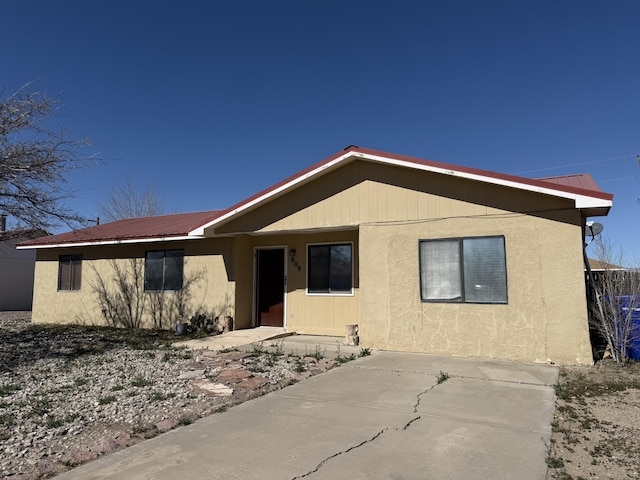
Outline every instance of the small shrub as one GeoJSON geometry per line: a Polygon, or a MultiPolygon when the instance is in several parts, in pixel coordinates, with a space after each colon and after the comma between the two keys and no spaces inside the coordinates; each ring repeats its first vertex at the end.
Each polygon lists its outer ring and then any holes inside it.
{"type": "Polygon", "coordinates": [[[258,355],[263,354],[264,352],[264,347],[263,342],[257,342],[252,345],[252,353],[258,355]]]}
{"type": "Polygon", "coordinates": [[[441,371],[440,371],[437,377],[437,384],[440,384],[450,378],[449,374],[445,372],[441,371]]]}
{"type": "Polygon", "coordinates": [[[153,391],[148,395],[148,399],[151,401],[162,401],[175,397],[175,393],[170,393],[166,394],[162,392],[158,391],[153,391]]]}
{"type": "Polygon", "coordinates": [[[50,416],[46,417],[46,427],[52,429],[61,427],[65,423],[63,419],[58,418],[54,416],[50,416]]]}
{"type": "Polygon", "coordinates": [[[15,392],[21,390],[21,386],[16,384],[8,384],[0,386],[0,396],[6,396],[10,395],[15,392]]]}
{"type": "Polygon", "coordinates": [[[560,458],[553,456],[548,455],[545,460],[545,461],[549,468],[556,469],[563,468],[564,466],[564,461],[560,458]]]}
{"type": "Polygon", "coordinates": [[[340,355],[338,355],[335,360],[342,364],[345,363],[352,361],[356,359],[356,357],[355,353],[351,353],[350,355],[345,357],[340,355]]]}
{"type": "Polygon", "coordinates": [[[184,426],[189,425],[194,422],[193,421],[191,418],[184,416],[186,417],[181,417],[178,422],[178,425],[184,426]]]}
{"type": "Polygon", "coordinates": [[[72,422],[79,418],[81,419],[84,417],[79,413],[75,412],[67,415],[64,419],[65,422],[68,423],[72,422]]]}
{"type": "Polygon", "coordinates": [[[232,347],[225,347],[219,350],[218,349],[218,353],[224,354],[225,353],[238,352],[240,351],[238,347],[236,346],[232,347]]]}
{"type": "Polygon", "coordinates": [[[0,414],[0,425],[7,426],[5,427],[10,427],[14,425],[15,421],[15,416],[10,413],[0,414]]]}
{"type": "Polygon", "coordinates": [[[311,353],[307,352],[306,354],[305,352],[305,357],[309,357],[314,358],[317,360],[321,360],[325,357],[326,349],[321,350],[316,344],[315,349],[315,351],[311,353]]]}
{"type": "Polygon", "coordinates": [[[112,403],[116,401],[117,399],[116,397],[112,395],[108,395],[108,396],[101,397],[99,400],[99,403],[100,405],[104,405],[112,403]]]}
{"type": "Polygon", "coordinates": [[[361,357],[363,357],[370,356],[372,352],[371,349],[372,348],[364,347],[362,348],[361,348],[358,356],[361,357]]]}
{"type": "Polygon", "coordinates": [[[132,386],[137,387],[144,387],[150,384],[151,384],[151,382],[143,377],[142,376],[138,376],[134,378],[134,379],[131,383],[132,386]]]}
{"type": "Polygon", "coordinates": [[[28,416],[43,416],[48,413],[51,407],[51,403],[49,399],[45,398],[41,398],[33,401],[32,404],[32,409],[28,416]]]}
{"type": "Polygon", "coordinates": [[[297,357],[295,361],[294,369],[297,373],[301,373],[305,371],[306,370],[306,366],[302,358],[298,357],[297,357]]]}
{"type": "Polygon", "coordinates": [[[270,346],[275,349],[274,350],[274,351],[270,353],[275,356],[280,356],[284,355],[284,338],[280,338],[273,342],[270,346]]]}
{"type": "Polygon", "coordinates": [[[79,387],[80,386],[86,385],[89,381],[86,377],[79,377],[74,380],[74,384],[79,387]]]}

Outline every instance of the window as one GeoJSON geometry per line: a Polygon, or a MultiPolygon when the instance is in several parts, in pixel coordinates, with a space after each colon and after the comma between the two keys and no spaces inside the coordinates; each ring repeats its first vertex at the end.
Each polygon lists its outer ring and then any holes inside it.
{"type": "Polygon", "coordinates": [[[145,264],[145,291],[162,291],[169,290],[173,291],[182,289],[183,279],[184,250],[168,250],[166,251],[150,251],[146,253],[145,264]]]}
{"type": "Polygon", "coordinates": [[[430,240],[419,241],[421,296],[423,301],[482,303],[507,303],[506,259],[504,237],[485,237],[430,240]]]}
{"type": "Polygon", "coordinates": [[[325,245],[308,245],[308,277],[307,281],[308,293],[333,294],[348,294],[352,293],[352,244],[327,244],[325,245]]]}
{"type": "Polygon", "coordinates": [[[80,290],[81,285],[82,259],[82,255],[60,255],[59,258],[58,285],[58,291],[67,291],[80,290]]]}

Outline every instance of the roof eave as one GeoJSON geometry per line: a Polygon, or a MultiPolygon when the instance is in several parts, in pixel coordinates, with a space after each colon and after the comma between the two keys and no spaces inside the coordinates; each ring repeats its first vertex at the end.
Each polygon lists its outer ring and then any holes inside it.
{"type": "Polygon", "coordinates": [[[48,244],[22,245],[17,245],[16,249],[24,250],[33,249],[66,248],[93,246],[103,246],[128,244],[149,243],[186,240],[192,240],[202,238],[194,235],[179,236],[148,237],[131,239],[119,239],[95,241],[75,242],[53,243],[48,244]]]}
{"type": "Polygon", "coordinates": [[[385,155],[378,152],[352,148],[342,154],[331,157],[301,174],[292,176],[274,188],[265,190],[248,201],[237,204],[222,215],[203,225],[189,232],[189,235],[205,236],[206,230],[212,227],[220,226],[241,214],[251,210],[283,193],[293,187],[301,184],[318,175],[334,168],[342,163],[357,159],[365,159],[371,161],[463,178],[538,193],[574,200],[576,209],[587,209],[598,212],[589,216],[603,216],[607,214],[612,204],[612,195],[601,192],[595,192],[572,188],[553,188],[552,184],[544,185],[543,181],[530,180],[508,175],[492,176],[488,172],[484,174],[464,169],[456,170],[453,165],[439,164],[435,162],[419,162],[415,159],[399,156],[385,155]]]}

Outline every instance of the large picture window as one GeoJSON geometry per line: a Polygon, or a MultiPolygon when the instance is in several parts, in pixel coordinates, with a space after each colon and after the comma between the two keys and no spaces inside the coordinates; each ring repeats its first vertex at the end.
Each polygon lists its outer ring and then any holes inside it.
{"type": "Polygon", "coordinates": [[[59,258],[58,285],[58,291],[65,291],[80,290],[82,273],[82,255],[60,255],[59,258]]]}
{"type": "Polygon", "coordinates": [[[146,252],[145,263],[145,291],[173,291],[182,289],[183,281],[184,250],[167,250],[165,251],[150,251],[146,252]]]}
{"type": "Polygon", "coordinates": [[[352,293],[353,282],[352,281],[353,274],[352,261],[352,244],[324,244],[322,245],[308,245],[308,277],[307,281],[308,293],[325,294],[348,294],[352,293]]]}
{"type": "Polygon", "coordinates": [[[428,240],[419,241],[421,296],[423,301],[480,303],[507,303],[507,288],[505,242],[503,236],[483,237],[428,240]]]}

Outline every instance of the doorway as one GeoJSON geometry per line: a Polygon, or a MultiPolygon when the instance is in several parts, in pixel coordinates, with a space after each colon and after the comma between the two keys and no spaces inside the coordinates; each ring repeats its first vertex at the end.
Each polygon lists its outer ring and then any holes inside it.
{"type": "Polygon", "coordinates": [[[256,326],[265,326],[284,327],[284,304],[285,282],[285,248],[271,248],[269,249],[257,249],[256,255],[256,326]]]}

